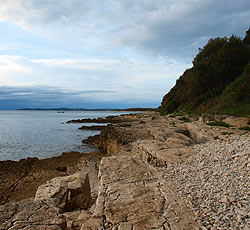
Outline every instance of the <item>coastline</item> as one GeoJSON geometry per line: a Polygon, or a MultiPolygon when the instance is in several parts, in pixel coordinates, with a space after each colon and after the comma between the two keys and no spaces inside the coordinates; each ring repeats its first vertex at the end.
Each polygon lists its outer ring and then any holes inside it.
{"type": "Polygon", "coordinates": [[[115,116],[112,121],[102,120],[103,123],[113,123],[102,128],[101,134],[83,141],[92,144],[101,151],[88,154],[83,154],[75,152],[64,153],[59,157],[41,160],[33,159],[22,160],[18,163],[6,161],[6,170],[2,166],[1,176],[6,176],[8,167],[9,181],[7,190],[0,190],[4,194],[11,193],[13,188],[12,196],[5,198],[6,202],[15,202],[29,197],[17,196],[18,192],[34,197],[38,186],[55,177],[71,175],[79,170],[88,174],[91,188],[92,201],[86,210],[73,210],[63,215],[68,226],[59,228],[62,229],[114,229],[125,229],[130,226],[136,226],[148,229],[153,226],[166,226],[161,229],[217,229],[224,228],[229,229],[246,228],[250,226],[248,219],[250,208],[250,202],[247,189],[249,185],[249,154],[250,132],[238,128],[246,126],[249,118],[236,118],[228,116],[193,117],[172,115],[162,116],[155,112],[115,116]],[[124,221],[125,216],[134,214],[137,209],[132,205],[132,201],[141,209],[137,215],[124,221]],[[230,127],[208,125],[217,121],[223,122],[231,125],[230,127]],[[151,206],[145,207],[146,203],[152,201],[151,206]],[[15,176],[11,177],[11,170],[15,176]],[[229,186],[233,180],[233,186],[229,186]],[[171,215],[173,211],[175,215],[171,215]]]}
{"type": "MultiPolygon", "coordinates": [[[[29,157],[25,159],[21,159],[18,161],[10,160],[0,161],[0,206],[9,202],[16,202],[33,197],[34,197],[37,189],[40,185],[51,179],[55,177],[61,176],[65,176],[70,175],[79,170],[77,164],[81,158],[99,160],[104,156],[99,151],[95,151],[87,153],[74,151],[64,152],[59,156],[51,157],[49,158],[39,159],[36,157],[29,157]]],[[[115,116],[111,115],[104,118],[96,118],[90,119],[90,118],[75,120],[70,120],[66,123],[109,123],[115,123],[124,122],[123,115],[115,116]]],[[[107,127],[102,125],[103,126],[91,126],[81,127],[78,129],[89,130],[99,130],[107,127]]]]}
{"type": "Polygon", "coordinates": [[[0,206],[9,202],[16,202],[33,197],[34,197],[37,189],[40,185],[51,179],[55,177],[61,176],[65,176],[70,175],[79,170],[77,166],[78,161],[82,158],[90,159],[98,159],[102,156],[96,151],[90,153],[86,153],[76,152],[75,151],[62,153],[60,156],[45,159],[31,158],[23,159],[19,161],[0,161],[0,206]]]}

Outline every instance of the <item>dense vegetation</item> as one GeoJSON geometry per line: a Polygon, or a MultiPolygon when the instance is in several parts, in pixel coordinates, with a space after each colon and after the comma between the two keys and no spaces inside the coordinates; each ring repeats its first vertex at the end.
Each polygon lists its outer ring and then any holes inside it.
{"type": "Polygon", "coordinates": [[[183,75],[178,79],[175,86],[171,89],[169,93],[164,96],[160,109],[161,114],[171,113],[181,111],[190,111],[198,113],[207,112],[220,113],[224,113],[236,115],[245,115],[250,114],[250,33],[250,29],[246,32],[246,36],[243,40],[233,35],[229,38],[224,37],[211,39],[208,42],[199,52],[193,60],[193,67],[185,71],[183,75]]]}

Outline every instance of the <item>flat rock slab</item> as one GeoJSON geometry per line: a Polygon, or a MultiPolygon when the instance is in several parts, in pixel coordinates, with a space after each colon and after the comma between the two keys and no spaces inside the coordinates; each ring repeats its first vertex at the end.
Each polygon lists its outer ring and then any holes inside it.
{"type": "Polygon", "coordinates": [[[137,155],[140,159],[151,164],[155,166],[165,166],[169,163],[180,163],[185,161],[191,156],[195,154],[195,151],[189,147],[182,145],[184,146],[174,146],[170,148],[165,142],[162,142],[154,140],[141,140],[134,142],[132,145],[132,150],[133,154],[137,155]]]}
{"type": "Polygon", "coordinates": [[[21,229],[26,230],[66,230],[66,221],[63,215],[61,214],[59,209],[54,206],[48,201],[23,201],[21,202],[9,203],[5,205],[0,205],[0,230],[17,230],[21,229]]]}
{"type": "MultiPolygon", "coordinates": [[[[102,225],[103,225],[104,229],[132,230],[153,229],[196,229],[196,225],[190,216],[190,221],[186,221],[184,226],[181,227],[182,221],[181,217],[178,220],[178,228],[175,223],[176,217],[171,216],[166,210],[171,202],[166,199],[166,191],[162,189],[163,184],[159,180],[157,170],[148,164],[133,156],[115,156],[113,157],[103,158],[100,165],[100,174],[101,184],[99,190],[99,195],[97,201],[95,213],[95,218],[104,217],[102,225]]],[[[92,228],[87,225],[83,225],[81,229],[96,229],[96,227],[92,228]]]]}

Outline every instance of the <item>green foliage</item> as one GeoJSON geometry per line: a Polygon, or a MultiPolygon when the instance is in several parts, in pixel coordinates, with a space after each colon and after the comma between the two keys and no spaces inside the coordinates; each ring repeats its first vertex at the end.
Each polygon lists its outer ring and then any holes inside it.
{"type": "Polygon", "coordinates": [[[245,126],[245,127],[238,128],[241,130],[243,130],[250,131],[250,127],[249,126],[245,126]]]}
{"type": "Polygon", "coordinates": [[[233,36],[228,39],[226,38],[218,38],[209,40],[208,44],[205,46],[195,58],[193,62],[194,68],[197,72],[199,77],[197,80],[200,87],[204,96],[208,99],[208,98],[215,97],[221,94],[225,87],[227,85],[233,81],[235,77],[240,75],[247,64],[249,60],[250,56],[250,51],[240,39],[234,36],[233,36]]]}
{"type": "Polygon", "coordinates": [[[235,36],[220,38],[210,39],[207,44],[202,48],[193,60],[193,67],[186,70],[180,78],[176,81],[176,85],[171,89],[169,93],[164,96],[160,109],[160,114],[173,113],[177,111],[192,111],[198,113],[202,113],[206,111],[222,113],[223,112],[234,114],[250,114],[250,108],[246,108],[246,104],[238,103],[244,101],[246,97],[248,98],[250,82],[246,76],[246,72],[250,71],[250,67],[245,72],[244,70],[245,75],[238,79],[241,75],[244,69],[248,64],[250,60],[250,43],[248,43],[250,35],[250,30],[249,30],[245,39],[243,40],[235,36]],[[236,106],[228,107],[228,98],[233,99],[233,105],[237,102],[236,106]],[[227,112],[223,105],[223,103],[227,106],[227,112]],[[226,99],[224,103],[222,99],[226,99]]]}
{"type": "Polygon", "coordinates": [[[184,116],[182,117],[181,117],[178,119],[184,122],[184,123],[189,122],[190,122],[192,121],[188,118],[184,116]]]}
{"type": "Polygon", "coordinates": [[[250,27],[246,33],[246,35],[243,41],[246,45],[250,45],[250,27]]]}
{"type": "Polygon", "coordinates": [[[214,121],[216,122],[211,122],[206,125],[215,126],[221,126],[229,128],[230,126],[230,125],[224,122],[214,121]]]}
{"type": "Polygon", "coordinates": [[[218,100],[216,106],[214,106],[214,109],[231,115],[240,115],[242,116],[250,114],[250,64],[248,64],[241,75],[233,82],[227,86],[218,100]]]}

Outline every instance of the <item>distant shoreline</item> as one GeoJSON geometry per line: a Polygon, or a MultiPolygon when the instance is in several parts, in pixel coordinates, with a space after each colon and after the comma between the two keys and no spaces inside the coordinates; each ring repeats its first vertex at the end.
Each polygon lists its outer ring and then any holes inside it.
{"type": "Polygon", "coordinates": [[[77,108],[25,108],[21,109],[16,109],[19,111],[153,111],[156,109],[152,108],[135,108],[119,109],[93,109],[77,108]]]}

